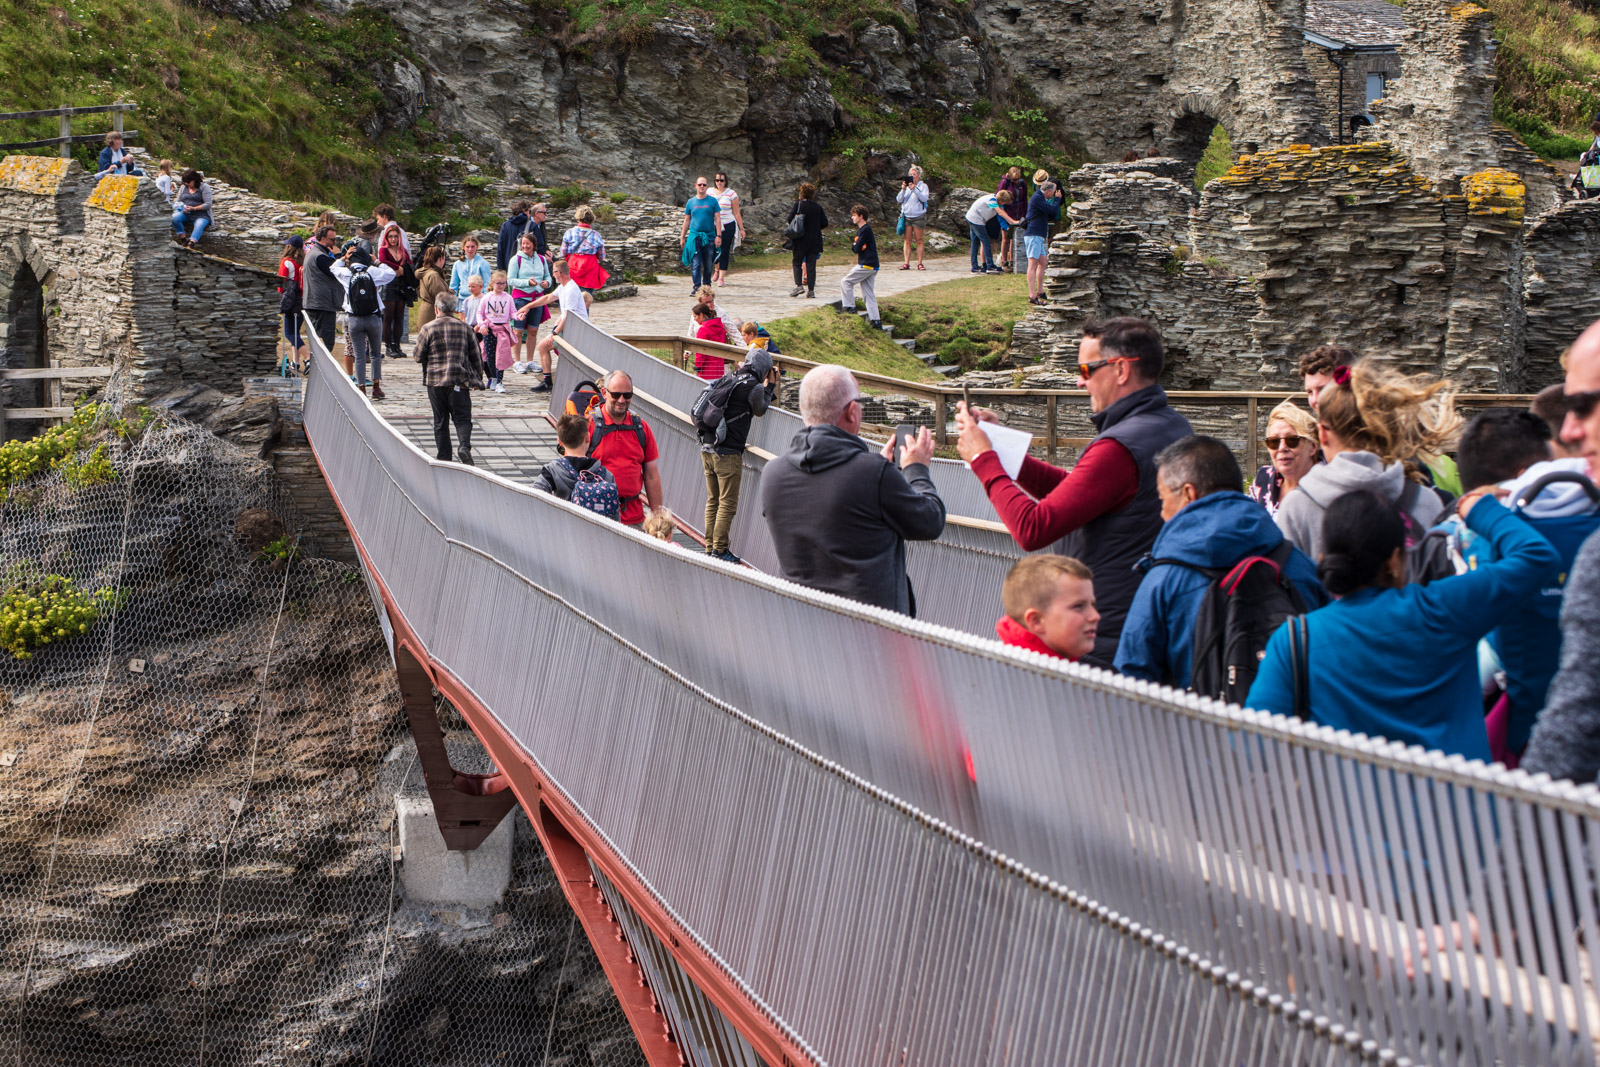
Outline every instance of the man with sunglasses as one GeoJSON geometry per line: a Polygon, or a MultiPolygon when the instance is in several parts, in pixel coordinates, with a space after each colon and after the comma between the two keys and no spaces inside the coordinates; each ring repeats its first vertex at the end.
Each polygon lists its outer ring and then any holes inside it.
{"type": "MultiPolygon", "coordinates": [[[[1583,544],[1567,581],[1560,614],[1562,636],[1560,668],[1549,688],[1545,707],[1538,719],[1520,766],[1531,773],[1546,772],[1556,779],[1569,778],[1580,783],[1595,781],[1600,771],[1600,536],[1597,532],[1583,544]]],[[[1563,391],[1566,409],[1559,437],[1588,463],[1591,480],[1600,475],[1600,324],[1589,326],[1571,348],[1563,391]]]]}
{"type": "Polygon", "coordinates": [[[1130,316],[1086,322],[1079,348],[1079,385],[1087,391],[1097,434],[1069,472],[1027,457],[1015,482],[1007,475],[978,422],[998,420],[989,409],[958,410],[958,452],[982,481],[994,507],[1019,545],[1027,552],[1050,547],[1084,562],[1093,572],[1097,608],[1102,613],[1094,649],[1083,661],[1110,668],[1140,577],[1134,566],[1150,549],[1162,526],[1155,462],[1159,451],[1193,432],[1187,420],[1171,407],[1158,381],[1165,359],[1159,332],[1151,322],[1130,316]]]}
{"type": "Polygon", "coordinates": [[[721,205],[717,198],[708,192],[709,184],[706,178],[698,177],[695,183],[695,195],[686,202],[680,234],[680,246],[683,263],[691,268],[692,291],[698,290],[702,284],[712,284],[714,266],[721,243],[721,205]]]}
{"type": "Polygon", "coordinates": [[[663,497],[657,460],[659,453],[653,433],[643,419],[630,411],[634,394],[631,376],[620,370],[610,373],[603,382],[604,402],[592,410],[589,456],[602,464],[614,477],[621,504],[619,520],[623,525],[638,527],[644,523],[646,505],[651,512],[661,506],[663,497]]]}

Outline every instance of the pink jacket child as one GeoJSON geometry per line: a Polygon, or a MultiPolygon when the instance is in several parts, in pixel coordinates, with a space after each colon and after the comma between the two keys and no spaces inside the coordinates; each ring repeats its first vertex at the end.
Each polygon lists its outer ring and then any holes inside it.
{"type": "Polygon", "coordinates": [[[513,297],[506,291],[503,276],[497,276],[493,282],[494,290],[482,297],[478,309],[478,332],[493,335],[496,341],[495,365],[497,370],[504,370],[512,367],[514,360],[513,340],[509,325],[514,307],[513,297]]]}

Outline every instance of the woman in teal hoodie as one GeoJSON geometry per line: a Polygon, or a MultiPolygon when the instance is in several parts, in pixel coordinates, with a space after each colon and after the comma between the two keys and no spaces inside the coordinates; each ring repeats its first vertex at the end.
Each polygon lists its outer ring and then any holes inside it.
{"type": "Polygon", "coordinates": [[[1295,657],[1291,653],[1291,619],[1273,635],[1246,704],[1254,709],[1289,714],[1302,710],[1317,724],[1485,761],[1490,760],[1477,667],[1476,644],[1512,610],[1553,579],[1560,557],[1545,539],[1488,495],[1490,489],[1478,489],[1461,498],[1458,509],[1468,528],[1490,543],[1495,562],[1424,586],[1406,583],[1405,527],[1394,506],[1371,491],[1354,490],[1331,502],[1324,518],[1319,576],[1335,602],[1305,616],[1308,653],[1302,659],[1303,699],[1297,709],[1295,657]]]}

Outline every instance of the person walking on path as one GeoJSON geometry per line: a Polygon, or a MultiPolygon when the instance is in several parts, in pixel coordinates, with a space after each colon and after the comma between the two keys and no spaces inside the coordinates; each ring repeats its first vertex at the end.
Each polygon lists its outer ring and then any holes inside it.
{"type": "Polygon", "coordinates": [[[468,278],[476,275],[481,279],[482,291],[489,291],[492,269],[487,261],[479,252],[480,245],[476,237],[469,235],[463,239],[461,247],[461,258],[451,267],[450,288],[456,294],[458,308],[468,295],[468,278]]]}
{"type": "MultiPolygon", "coordinates": [[[[556,429],[560,458],[544,465],[534,487],[564,500],[571,501],[574,490],[581,479],[583,471],[592,471],[594,477],[610,485],[610,492],[601,494],[613,506],[616,501],[615,478],[607,468],[589,455],[591,424],[585,416],[566,412],[559,418],[556,429]]],[[[601,513],[614,520],[619,516],[614,506],[601,513]]]]}
{"type": "Polygon", "coordinates": [[[708,192],[709,182],[703,177],[698,177],[695,182],[696,193],[686,201],[679,239],[682,262],[691,269],[691,290],[712,283],[716,258],[721,245],[720,202],[708,192]]]}
{"type": "Polygon", "coordinates": [[[571,277],[580,287],[597,291],[607,283],[610,274],[599,264],[606,252],[603,237],[593,227],[595,217],[592,207],[581,205],[575,211],[575,225],[564,233],[561,245],[561,257],[565,259],[571,277]]]}
{"type": "Polygon", "coordinates": [[[723,402],[723,417],[719,435],[715,428],[698,427],[707,491],[704,530],[707,554],[735,564],[743,561],[731,551],[730,533],[739,503],[743,456],[753,419],[765,415],[775,397],[776,382],[771,355],[762,349],[752,349],[734,375],[735,381],[723,402]]]}
{"type": "Polygon", "coordinates": [[[1018,560],[1007,574],[1002,590],[1003,615],[996,622],[996,635],[1005,645],[1075,662],[1092,651],[1099,621],[1092,581],[1092,572],[1079,561],[1062,555],[1031,555],[1018,560]]]}
{"type": "Polygon", "coordinates": [[[455,427],[458,462],[471,466],[471,389],[482,386],[483,376],[476,333],[453,315],[456,305],[454,293],[442,288],[435,296],[436,316],[419,328],[415,353],[421,365],[432,412],[437,460],[451,461],[450,423],[455,427]]]}
{"type": "Polygon", "coordinates": [[[1469,571],[1422,585],[1406,581],[1406,525],[1391,501],[1367,489],[1347,492],[1329,504],[1323,524],[1319,576],[1335,602],[1284,624],[1273,634],[1245,703],[1256,710],[1304,716],[1321,725],[1487,762],[1491,761],[1477,662],[1477,644],[1513,609],[1554,579],[1560,556],[1532,526],[1515,517],[1493,497],[1493,486],[1477,488],[1460,499],[1457,510],[1469,529],[1492,546],[1493,560],[1469,571]],[[1296,678],[1304,679],[1297,700],[1296,678]]]}
{"type": "MultiPolygon", "coordinates": [[[[714,309],[702,303],[697,303],[692,312],[696,327],[696,339],[725,344],[730,343],[724,322],[716,313],[714,309]]],[[[696,375],[702,380],[715,381],[723,377],[726,370],[727,360],[721,356],[696,351],[693,356],[693,364],[696,375]]]]}
{"type": "Polygon", "coordinates": [[[1151,548],[1163,525],[1155,461],[1162,449],[1193,432],[1187,420],[1172,408],[1158,383],[1165,352],[1156,328],[1144,319],[1121,317],[1087,322],[1079,348],[1079,385],[1088,391],[1097,434],[1069,472],[1026,457],[1015,481],[1007,474],[978,422],[997,422],[993,411],[958,406],[958,452],[980,480],[1008,531],[1024,551],[1038,551],[1061,541],[1056,550],[1080,560],[1095,573],[1095,594],[1101,617],[1095,648],[1085,661],[1110,669],[1125,620],[1141,578],[1134,566],[1151,548]]]}
{"type": "Polygon", "coordinates": [[[394,207],[387,203],[382,203],[373,209],[373,217],[380,228],[378,242],[380,249],[387,243],[390,230],[398,231],[400,244],[409,257],[412,253],[409,238],[404,229],[397,221],[394,207]]]}
{"type": "Polygon", "coordinates": [[[503,271],[507,269],[510,259],[520,247],[520,236],[533,222],[531,215],[533,205],[527,200],[517,201],[513,208],[513,213],[500,227],[497,239],[495,269],[503,271]]]}
{"type": "Polygon", "coordinates": [[[661,506],[663,499],[658,461],[659,451],[652,431],[642,418],[631,411],[633,388],[631,376],[622,371],[612,371],[603,382],[604,401],[590,412],[590,456],[600,461],[614,477],[621,504],[619,520],[623,525],[637,528],[642,525],[647,507],[652,511],[661,506]]]}
{"type": "Polygon", "coordinates": [[[331,225],[323,225],[318,227],[302,261],[302,305],[316,334],[331,355],[335,342],[337,318],[341,313],[344,299],[343,284],[331,269],[337,258],[338,237],[336,229],[331,225]]]}
{"type": "Polygon", "coordinates": [[[381,294],[384,286],[394,280],[394,271],[383,263],[372,264],[364,251],[350,245],[330,269],[345,289],[343,309],[346,321],[347,335],[353,354],[357,384],[364,394],[368,389],[367,366],[370,357],[372,398],[376,400],[386,399],[381,384],[383,351],[382,344],[384,309],[381,294]]]}
{"type": "Polygon", "coordinates": [[[556,345],[555,338],[563,333],[570,315],[589,320],[589,296],[570,275],[566,261],[558,260],[551,266],[556,286],[552,292],[533,300],[523,310],[524,315],[532,313],[532,309],[541,308],[553,302],[559,303],[560,313],[549,335],[539,341],[536,346],[543,379],[530,390],[536,393],[551,391],[553,356],[556,345]]]}
{"type": "Polygon", "coordinates": [[[423,253],[423,266],[418,275],[418,330],[439,315],[437,296],[449,290],[445,272],[446,249],[441,245],[432,245],[423,253]]]}
{"type": "Polygon", "coordinates": [[[867,220],[867,207],[858,203],[851,208],[851,221],[858,228],[852,243],[852,251],[857,255],[857,264],[842,279],[840,311],[847,314],[855,314],[855,287],[860,284],[869,322],[875,329],[882,326],[875,290],[879,261],[873,230],[867,220]]]}
{"type": "Polygon", "coordinates": [[[491,274],[491,291],[482,297],[478,305],[476,328],[479,334],[493,340],[492,379],[487,387],[492,391],[503,392],[503,372],[513,365],[513,350],[512,329],[514,301],[507,289],[507,279],[504,271],[497,270],[491,274]]]}
{"type": "Polygon", "coordinates": [[[734,250],[745,234],[739,194],[730,186],[727,173],[719,171],[715,176],[713,193],[718,201],[720,210],[721,237],[715,273],[715,285],[724,286],[734,250]]]}
{"type": "Polygon", "coordinates": [[[537,252],[535,236],[530,232],[525,232],[519,238],[520,250],[511,260],[507,270],[508,282],[516,310],[525,312],[513,322],[514,351],[512,369],[520,374],[526,371],[525,359],[532,359],[525,349],[526,340],[530,334],[536,339],[538,326],[545,320],[546,313],[543,307],[524,310],[533,300],[548,293],[554,286],[553,276],[546,258],[537,252]]]}
{"type": "Polygon", "coordinates": [[[302,283],[301,278],[304,255],[304,239],[296,234],[287,239],[277,275],[285,281],[278,287],[284,339],[289,349],[289,355],[279,364],[284,376],[288,376],[291,363],[304,374],[309,356],[301,338],[301,317],[300,310],[303,306],[302,283]]]}
{"type": "Polygon", "coordinates": [[[386,286],[383,325],[383,339],[389,358],[401,357],[402,321],[407,317],[409,304],[416,296],[417,282],[411,256],[405,245],[404,231],[396,224],[388,226],[381,231],[378,262],[392,271],[394,279],[386,286]]]}
{"type": "MultiPolygon", "coordinates": [[[[998,183],[996,193],[1005,192],[1009,194],[1011,204],[1020,205],[1029,203],[1027,185],[1020,166],[1012,165],[998,183]]],[[[1011,229],[1005,229],[1001,235],[999,262],[1002,270],[1014,273],[1014,235],[1011,229]]]]}
{"type": "Polygon", "coordinates": [[[493,366],[499,341],[491,334],[479,332],[477,328],[479,323],[479,310],[487,289],[484,281],[475,274],[468,278],[468,296],[456,304],[456,316],[472,331],[481,350],[481,363],[484,369],[485,387],[496,392],[503,392],[503,384],[499,390],[493,387],[499,380],[493,366]]]}
{"type": "Polygon", "coordinates": [[[798,297],[803,293],[809,298],[815,297],[817,262],[824,247],[824,230],[829,224],[825,211],[815,202],[816,186],[810,182],[803,182],[798,187],[797,200],[786,221],[791,222],[798,217],[804,221],[801,235],[791,239],[794,285],[790,297],[798,297]]]}
{"type": "Polygon", "coordinates": [[[176,240],[183,241],[187,227],[192,231],[188,235],[189,248],[197,247],[206,228],[212,224],[212,192],[202,173],[192,168],[183,173],[171,220],[176,240]]]}
{"type": "Polygon", "coordinates": [[[1062,197],[1053,181],[1040,185],[1028,202],[1023,225],[1024,250],[1027,260],[1027,275],[1030,304],[1045,305],[1045,269],[1047,265],[1049,226],[1060,219],[1062,197]]]}
{"type": "Polygon", "coordinates": [[[928,472],[934,445],[926,426],[894,456],[895,437],[875,452],[857,435],[862,422],[861,393],[848,368],[826,364],[810,369],[800,383],[799,408],[805,426],[792,440],[789,450],[767,464],[762,482],[762,504],[783,577],[798,584],[915,617],[915,597],[906,569],[906,540],[936,540],[944,530],[946,511],[928,472]]]}
{"type": "MultiPolygon", "coordinates": [[[[1520,763],[1521,769],[1587,784],[1600,776],[1600,535],[1592,534],[1581,548],[1567,582],[1561,608],[1562,641],[1560,667],[1549,688],[1545,705],[1520,763]]],[[[1587,328],[1570,349],[1563,391],[1565,411],[1558,437],[1576,457],[1587,461],[1591,480],[1600,481],[1600,322],[1587,328]]]]}
{"type": "Polygon", "coordinates": [[[911,251],[914,240],[917,253],[916,269],[924,271],[924,241],[930,194],[927,184],[922,179],[921,167],[912,165],[903,179],[896,198],[899,205],[901,222],[900,229],[904,236],[902,270],[911,270],[911,251]]]}

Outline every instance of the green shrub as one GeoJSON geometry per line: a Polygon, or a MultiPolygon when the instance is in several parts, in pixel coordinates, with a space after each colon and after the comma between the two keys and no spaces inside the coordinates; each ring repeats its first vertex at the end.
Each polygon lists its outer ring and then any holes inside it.
{"type": "Polygon", "coordinates": [[[492,180],[490,176],[479,174],[472,174],[464,178],[463,184],[469,188],[474,189],[482,189],[488,186],[492,180]]]}
{"type": "Polygon", "coordinates": [[[590,199],[591,193],[580,184],[576,183],[570,185],[553,188],[548,192],[548,202],[552,209],[563,210],[580,203],[587,203],[590,199]]]}
{"type": "Polygon", "coordinates": [[[1217,123],[1214,127],[1206,149],[1197,165],[1194,182],[1197,191],[1203,190],[1206,184],[1224,174],[1231,168],[1233,161],[1230,138],[1221,123],[1217,123]]]}
{"type": "Polygon", "coordinates": [[[40,577],[30,575],[26,566],[12,569],[0,594],[0,649],[19,659],[30,658],[34,648],[86,634],[103,612],[115,610],[118,600],[114,590],[102,587],[91,592],[79,588],[72,579],[56,573],[40,577]]]}
{"type": "Polygon", "coordinates": [[[84,404],[65,422],[27,440],[11,440],[0,445],[0,500],[4,500],[12,487],[40,473],[60,467],[83,447],[99,416],[99,405],[84,404]]]}
{"type": "Polygon", "coordinates": [[[616,211],[614,206],[608,202],[593,205],[596,221],[601,222],[610,222],[615,220],[616,216],[616,211]]]}
{"type": "Polygon", "coordinates": [[[619,204],[623,203],[629,199],[629,194],[620,192],[611,192],[609,196],[610,201],[615,204],[619,204]]]}

